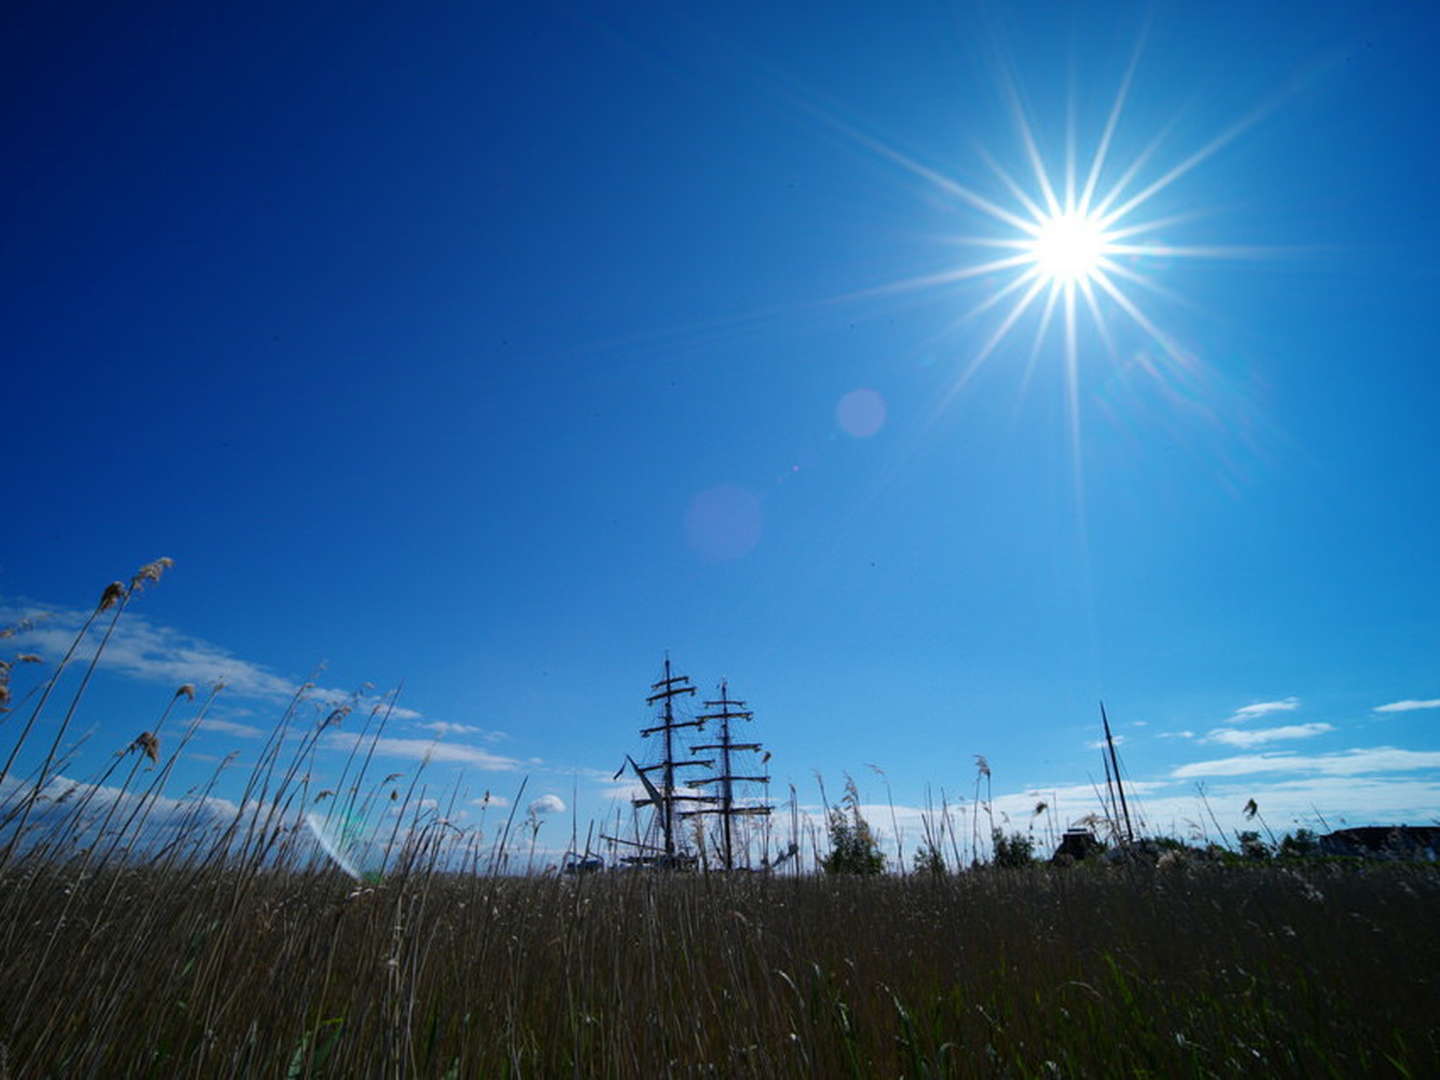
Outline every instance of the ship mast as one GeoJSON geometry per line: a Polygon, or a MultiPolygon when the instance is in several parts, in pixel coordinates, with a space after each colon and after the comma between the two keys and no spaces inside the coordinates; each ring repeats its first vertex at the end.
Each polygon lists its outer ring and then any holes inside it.
{"type": "Polygon", "coordinates": [[[762,743],[754,742],[734,742],[729,724],[732,719],[753,720],[753,713],[745,709],[746,702],[728,698],[728,683],[721,681],[719,700],[702,702],[705,707],[719,710],[702,714],[698,719],[702,721],[718,720],[720,724],[719,742],[692,746],[692,752],[719,750],[721,766],[718,774],[692,781],[694,785],[719,784],[718,805],[682,813],[686,817],[707,814],[719,814],[722,822],[724,868],[728,871],[734,869],[733,831],[732,818],[743,815],[764,816],[771,814],[773,807],[766,805],[735,806],[734,787],[736,782],[769,783],[770,776],[735,775],[732,754],[739,752],[760,752],[762,743]]]}
{"type": "Polygon", "coordinates": [[[663,760],[645,767],[632,764],[646,788],[646,798],[632,800],[635,807],[653,805],[658,813],[663,835],[663,851],[665,860],[674,862],[675,854],[675,804],[679,802],[710,802],[715,800],[706,796],[682,795],[676,793],[675,769],[689,766],[712,767],[714,761],[707,759],[675,759],[674,731],[685,728],[704,729],[704,718],[676,720],[673,704],[675,698],[696,693],[696,688],[691,684],[688,676],[674,676],[668,654],[664,663],[664,677],[650,687],[653,692],[647,699],[647,706],[662,702],[661,723],[641,730],[641,736],[647,738],[658,732],[663,735],[663,760]],[[661,772],[661,782],[658,788],[650,780],[647,773],[661,772]]]}

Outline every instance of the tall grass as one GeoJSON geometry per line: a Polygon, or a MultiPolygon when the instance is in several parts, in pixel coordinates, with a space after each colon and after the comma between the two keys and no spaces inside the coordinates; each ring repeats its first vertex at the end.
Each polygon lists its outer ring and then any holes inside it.
{"type": "Polygon", "coordinates": [[[1209,866],[1179,870],[981,872],[941,878],[842,879],[628,874],[565,878],[439,874],[415,859],[374,887],[359,887],[335,873],[115,867],[84,877],[56,864],[5,879],[4,1036],[12,1076],[401,1076],[708,1075],[729,1076],[1436,1075],[1440,1060],[1435,1002],[1437,878],[1399,865],[1369,870],[1323,864],[1313,871],[1209,866]]]}
{"type": "MultiPolygon", "coordinates": [[[[513,813],[490,834],[456,829],[441,806],[428,809],[423,777],[371,776],[373,755],[394,700],[371,707],[336,789],[313,790],[310,765],[322,733],[347,719],[344,705],[309,718],[303,690],[290,702],[232,804],[213,799],[217,774],[177,801],[163,792],[178,757],[215,697],[181,688],[152,724],[84,782],[58,782],[68,759],[57,736],[39,762],[0,785],[0,1077],[28,1077],[1017,1076],[1439,1076],[1440,875],[1427,866],[1314,863],[1106,865],[851,879],[808,875],[607,873],[572,877],[502,873],[515,838],[513,813]],[[317,849],[307,818],[351,821],[376,847],[355,857],[385,873],[359,882],[317,849]],[[193,710],[178,740],[166,735],[180,709],[193,710]]],[[[946,808],[925,841],[961,853],[946,808]]],[[[17,739],[43,729],[51,684],[17,739]]],[[[79,695],[55,724],[72,722],[79,695]]]]}

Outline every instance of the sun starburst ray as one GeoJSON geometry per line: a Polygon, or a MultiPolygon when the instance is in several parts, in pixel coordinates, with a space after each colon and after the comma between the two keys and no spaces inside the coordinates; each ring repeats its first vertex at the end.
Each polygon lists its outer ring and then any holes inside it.
{"type": "Polygon", "coordinates": [[[1017,398],[1017,406],[1023,402],[1041,350],[1049,330],[1060,289],[1057,284],[1052,283],[1046,298],[1026,362],[1017,398]]]}
{"type": "Polygon", "coordinates": [[[1023,219],[941,173],[919,162],[877,138],[867,134],[829,111],[807,101],[803,106],[806,110],[856,143],[886,159],[946,192],[1004,223],[1026,231],[1033,230],[1033,224],[1023,219]]]}
{"type": "Polygon", "coordinates": [[[1274,103],[1266,103],[1227,128],[1200,149],[1193,153],[1102,219],[1106,225],[1122,218],[1203,162],[1262,119],[1274,108],[1274,103]]]}
{"type": "Polygon", "coordinates": [[[858,143],[950,194],[1004,223],[1025,231],[1033,231],[1034,225],[939,172],[913,159],[878,139],[864,133],[836,118],[825,116],[828,121],[858,143]]]}
{"type": "Polygon", "coordinates": [[[1032,283],[1030,289],[1013,305],[1003,321],[989,337],[941,402],[941,408],[963,388],[1005,338],[1010,330],[1023,315],[1045,284],[1044,280],[1038,277],[1032,283]]]}
{"type": "Polygon", "coordinates": [[[1108,230],[1107,234],[1112,241],[1138,236],[1142,236],[1146,233],[1176,225],[1185,224],[1213,215],[1215,211],[1207,209],[1198,209],[1178,213],[1136,224],[1108,230]]]}
{"type": "Polygon", "coordinates": [[[973,319],[996,306],[1009,296],[1041,275],[1037,267],[1032,267],[1016,277],[1013,280],[967,311],[956,323],[963,323],[973,319]]]}
{"type": "Polygon", "coordinates": [[[1197,257],[1223,259],[1230,258],[1250,259],[1255,258],[1269,258],[1286,253],[1281,249],[1259,246],[1136,244],[1110,245],[1106,248],[1110,253],[1162,257],[1197,257]]]}
{"type": "Polygon", "coordinates": [[[1072,463],[1073,480],[1076,492],[1076,504],[1083,512],[1083,477],[1081,447],[1078,349],[1075,304],[1075,284],[1072,280],[1064,285],[1065,353],[1064,366],[1068,422],[1072,463]]]}
{"type": "Polygon", "coordinates": [[[1123,77],[1097,146],[1078,206],[1078,211],[1083,214],[1089,213],[1090,202],[1107,156],[1109,148],[1129,91],[1143,48],[1146,35],[1142,32],[1123,77]]]}
{"type": "Polygon", "coordinates": [[[998,272],[1010,268],[1025,265],[1033,261],[1031,254],[1024,253],[982,264],[954,269],[916,277],[842,295],[833,299],[836,303],[932,288],[998,272]]]}
{"type": "Polygon", "coordinates": [[[1097,205],[1088,212],[1103,219],[1110,207],[1121,195],[1159,149],[1178,120],[1178,116],[1168,121],[1126,168],[1097,205]]]}
{"type": "Polygon", "coordinates": [[[1007,77],[1005,83],[1013,117],[1027,158],[1034,172],[1044,200],[1052,216],[1058,216],[1063,212],[1058,202],[1016,88],[1013,79],[1007,77]]]}
{"type": "Polygon", "coordinates": [[[1074,60],[1072,54],[1068,72],[1065,144],[1065,166],[1064,173],[1065,183],[1064,210],[1067,215],[1075,214],[1076,162],[1076,94],[1074,60]]]}
{"type": "Polygon", "coordinates": [[[1169,301],[1194,309],[1195,305],[1178,292],[1162,285],[1149,276],[1140,273],[1108,258],[1102,257],[1097,264],[1100,269],[1114,276],[1120,277],[1169,301]]]}
{"type": "Polygon", "coordinates": [[[980,149],[980,155],[982,159],[1012,194],[1032,216],[1036,222],[1043,220],[1048,215],[1011,176],[1008,172],[1001,167],[987,151],[980,149]]]}
{"type": "Polygon", "coordinates": [[[1081,291],[1098,333],[1107,353],[1113,360],[1118,354],[1110,334],[1108,324],[1097,302],[1091,280],[1087,278],[1080,282],[1081,291]]]}
{"type": "Polygon", "coordinates": [[[1033,240],[1026,240],[1011,238],[983,237],[972,236],[958,236],[945,238],[946,242],[963,246],[973,246],[1012,249],[1029,250],[1033,244],[1033,240]]]}
{"type": "Polygon", "coordinates": [[[1144,331],[1150,335],[1174,361],[1183,362],[1184,354],[1143,312],[1139,307],[1111,282],[1103,272],[1099,272],[1094,275],[1096,281],[1110,296],[1144,331]]]}

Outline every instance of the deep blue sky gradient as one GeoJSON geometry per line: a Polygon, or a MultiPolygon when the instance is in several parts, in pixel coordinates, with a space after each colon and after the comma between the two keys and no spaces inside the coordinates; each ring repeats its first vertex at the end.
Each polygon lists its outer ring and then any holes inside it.
{"type": "MultiPolygon", "coordinates": [[[[4,21],[3,315],[10,461],[0,592],[8,603],[83,608],[104,583],[163,553],[178,567],[135,611],[295,680],[327,658],[327,685],[406,683],[405,702],[428,717],[508,732],[496,752],[542,760],[530,789],[572,795],[566,767],[610,769],[630,750],[664,649],[705,687],[723,675],[753,704],[779,780],[883,765],[901,802],[918,803],[925,783],[968,788],[975,752],[988,755],[1001,789],[1085,781],[1099,695],[1129,731],[1127,768],[1156,782],[1187,762],[1240,752],[1195,742],[1245,703],[1300,698],[1279,720],[1333,724],[1323,736],[1257,748],[1317,755],[1380,745],[1440,751],[1436,709],[1375,715],[1382,702],[1440,697],[1435,310],[1437,283],[1436,18],[1421,5],[1275,5],[816,5],[713,8],[430,5],[370,13],[346,4],[7,9],[4,21]],[[979,147],[1033,188],[997,76],[1012,71],[1053,174],[1062,160],[1067,95],[1073,92],[1082,155],[1092,150],[1132,49],[1149,32],[1105,176],[1112,180],[1168,124],[1142,184],[1261,107],[1262,118],[1136,213],[1139,220],[1205,210],[1163,234],[1174,243],[1268,246],[1266,258],[1137,263],[1186,302],[1126,289],[1194,358],[1182,370],[1111,306],[1117,356],[1082,322],[1079,385],[1082,494],[1076,494],[1060,340],[1051,336],[1023,388],[1032,317],[951,397],[998,313],[955,324],[1003,278],[873,296],[864,291],[989,257],[952,239],[1006,230],[855,138],[857,131],[1009,206],[979,147]],[[758,543],[738,558],[708,559],[685,524],[695,497],[723,484],[747,491],[762,515],[758,543]],[[864,387],[885,400],[884,428],[858,439],[836,424],[837,402],[864,387]]],[[[165,691],[116,677],[97,685],[96,717],[127,741],[165,691]]],[[[580,812],[603,812],[605,793],[586,777],[580,812]]],[[[1435,792],[1434,769],[1388,777],[1435,792]]],[[[505,790],[524,771],[472,780],[505,790]]]]}

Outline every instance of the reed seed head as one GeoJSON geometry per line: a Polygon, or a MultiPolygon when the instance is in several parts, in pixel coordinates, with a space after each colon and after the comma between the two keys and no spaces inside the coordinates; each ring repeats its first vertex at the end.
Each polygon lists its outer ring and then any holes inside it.
{"type": "Polygon", "coordinates": [[[338,726],[349,713],[352,707],[345,705],[332,710],[322,722],[319,730],[323,731],[333,724],[338,726]]]}
{"type": "Polygon", "coordinates": [[[103,612],[107,610],[120,600],[125,594],[126,589],[124,583],[119,581],[114,581],[107,586],[103,592],[98,605],[98,610],[103,612]]]}
{"type": "Polygon", "coordinates": [[[173,567],[173,559],[166,557],[162,557],[140,567],[131,580],[131,589],[139,590],[145,584],[158,582],[165,571],[173,567]]]}
{"type": "Polygon", "coordinates": [[[131,748],[141,751],[153,762],[158,762],[159,744],[158,738],[150,732],[142,732],[135,740],[131,748]]]}

